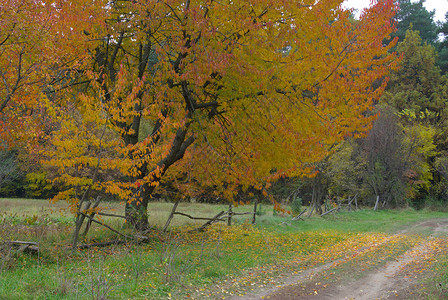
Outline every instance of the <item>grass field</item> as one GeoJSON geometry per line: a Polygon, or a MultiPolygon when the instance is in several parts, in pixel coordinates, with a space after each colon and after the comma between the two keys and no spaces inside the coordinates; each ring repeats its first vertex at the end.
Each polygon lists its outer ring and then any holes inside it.
{"type": "MultiPolygon", "coordinates": [[[[130,240],[126,245],[115,245],[72,252],[69,247],[73,225],[73,218],[61,202],[50,206],[46,200],[0,199],[0,299],[85,299],[106,299],[217,298],[268,282],[280,273],[312,266],[341,257],[370,243],[377,243],[392,233],[409,227],[409,224],[428,219],[448,217],[446,213],[407,210],[397,211],[382,211],[362,210],[355,212],[343,212],[322,218],[315,216],[305,221],[292,221],[290,216],[274,216],[272,206],[264,205],[255,226],[250,224],[251,216],[242,216],[235,218],[233,226],[229,227],[224,224],[213,225],[202,233],[188,231],[202,224],[181,216],[175,216],[169,231],[165,233],[160,232],[172,207],[172,203],[150,203],[150,223],[156,228],[148,233],[149,243],[137,245],[130,240]],[[39,254],[32,254],[16,251],[3,242],[10,240],[23,240],[39,242],[39,254]]],[[[209,217],[229,207],[225,205],[211,205],[192,203],[180,203],[178,210],[192,215],[209,217]]],[[[83,243],[115,239],[114,234],[101,226],[95,226],[83,243]]],[[[425,235],[425,232],[416,232],[412,237],[399,239],[390,252],[401,253],[413,245],[416,236],[425,235]]],[[[448,258],[434,264],[435,275],[448,285],[448,279],[443,270],[448,258]]],[[[126,232],[122,221],[103,218],[106,223],[126,232]]],[[[110,203],[106,211],[120,214],[122,209],[118,203],[110,203]]],[[[250,207],[237,207],[238,211],[252,211],[250,207]]]]}

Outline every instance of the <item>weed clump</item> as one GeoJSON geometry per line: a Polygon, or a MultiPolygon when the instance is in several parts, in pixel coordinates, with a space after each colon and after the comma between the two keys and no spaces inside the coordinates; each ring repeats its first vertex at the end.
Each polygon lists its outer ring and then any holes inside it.
{"type": "Polygon", "coordinates": [[[291,211],[294,216],[298,215],[302,210],[302,199],[299,197],[294,197],[290,204],[291,211]]]}

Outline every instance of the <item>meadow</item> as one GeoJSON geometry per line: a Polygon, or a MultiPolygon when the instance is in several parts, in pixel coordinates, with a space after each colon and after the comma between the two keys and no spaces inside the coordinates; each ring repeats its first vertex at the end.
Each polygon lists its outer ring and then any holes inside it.
{"type": "MultiPolygon", "coordinates": [[[[134,240],[127,240],[125,244],[113,244],[107,247],[97,247],[73,251],[70,247],[73,219],[64,203],[49,204],[47,200],[0,199],[0,299],[151,299],[206,298],[217,299],[245,293],[267,286],[275,285],[276,279],[331,261],[350,256],[358,251],[390,240],[393,234],[402,230],[410,230],[410,234],[401,236],[369,253],[377,258],[376,264],[368,264],[371,268],[382,264],[416,245],[422,237],[429,233],[417,227],[413,232],[410,225],[424,220],[448,217],[446,213],[413,210],[375,211],[368,209],[351,212],[341,212],[323,217],[315,216],[294,221],[289,215],[281,216],[274,213],[272,206],[263,204],[259,209],[256,225],[251,224],[252,216],[239,216],[234,218],[232,226],[227,226],[224,222],[210,226],[204,232],[190,231],[203,223],[180,216],[175,216],[167,232],[161,231],[172,208],[172,203],[155,202],[150,204],[149,211],[152,229],[145,233],[148,238],[146,243],[138,243],[134,240]],[[6,241],[19,240],[36,242],[39,246],[38,253],[27,253],[10,246],[6,241]]],[[[442,253],[438,260],[431,262],[428,273],[420,282],[427,292],[438,294],[431,281],[436,279],[448,287],[448,276],[445,268],[448,261],[447,253],[442,253]]],[[[210,217],[229,206],[192,203],[180,203],[178,211],[197,216],[210,217]]],[[[96,224],[82,242],[86,244],[103,241],[112,241],[119,238],[112,232],[96,224]]],[[[124,232],[129,232],[123,221],[104,217],[104,222],[124,232]]],[[[109,203],[106,212],[121,213],[121,207],[119,203],[109,203]]],[[[340,268],[340,276],[354,276],[353,272],[340,268]]],[[[239,212],[252,211],[251,205],[234,209],[239,212]]]]}

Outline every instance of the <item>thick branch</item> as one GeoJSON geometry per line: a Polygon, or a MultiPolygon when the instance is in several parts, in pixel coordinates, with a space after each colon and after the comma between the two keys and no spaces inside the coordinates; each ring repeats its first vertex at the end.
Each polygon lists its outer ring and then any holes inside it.
{"type": "MultiPolygon", "coordinates": [[[[82,213],[79,213],[85,217],[89,218],[89,220],[96,223],[101,225],[118,234],[126,238],[131,239],[133,238],[131,237],[126,235],[116,230],[104,223],[96,220],[92,217],[86,214],[82,213]]],[[[76,245],[75,246],[76,248],[76,245]]]]}
{"type": "Polygon", "coordinates": [[[338,209],[339,209],[339,207],[335,207],[337,208],[334,208],[320,215],[321,217],[326,215],[338,209]]]}
{"type": "Polygon", "coordinates": [[[126,219],[126,217],[121,215],[106,213],[100,212],[95,213],[102,216],[107,216],[121,218],[126,219]]]}
{"type": "Polygon", "coordinates": [[[180,212],[174,212],[173,214],[181,215],[190,218],[188,219],[197,220],[214,221],[214,220],[223,221],[225,220],[213,218],[201,217],[196,217],[180,212]]]}
{"type": "Polygon", "coordinates": [[[217,108],[219,105],[220,104],[216,101],[212,101],[214,102],[211,102],[195,104],[193,106],[194,109],[199,109],[211,107],[213,108],[217,108]]]}
{"type": "Polygon", "coordinates": [[[116,78],[116,71],[114,67],[114,64],[119,50],[123,41],[124,35],[124,33],[123,30],[120,34],[116,46],[115,44],[114,52],[113,52],[109,62],[108,65],[109,74],[112,82],[115,82],[116,78]]]}
{"type": "Polygon", "coordinates": [[[139,67],[139,72],[138,76],[140,79],[144,76],[143,75],[148,63],[149,57],[151,50],[150,33],[148,33],[147,42],[143,47],[143,53],[144,54],[140,55],[139,61],[140,59],[139,64],[138,69],[139,67]]]}
{"type": "Polygon", "coordinates": [[[194,142],[194,138],[190,137],[186,140],[186,136],[188,128],[192,121],[188,121],[184,128],[179,128],[174,139],[172,144],[171,149],[168,155],[158,163],[158,167],[163,169],[164,171],[168,168],[178,160],[182,158],[185,153],[186,149],[194,142]]]}
{"type": "Polygon", "coordinates": [[[21,72],[22,66],[22,62],[23,48],[22,50],[19,54],[19,59],[17,67],[17,78],[15,83],[13,87],[9,90],[7,82],[4,74],[1,72],[5,85],[7,92],[7,94],[5,98],[0,107],[0,113],[5,109],[8,103],[11,99],[13,95],[18,88],[19,84],[22,79],[23,78],[21,72]]]}

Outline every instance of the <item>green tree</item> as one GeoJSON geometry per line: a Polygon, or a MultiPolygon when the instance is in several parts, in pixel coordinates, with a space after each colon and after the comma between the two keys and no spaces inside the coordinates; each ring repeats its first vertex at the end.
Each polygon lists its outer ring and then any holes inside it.
{"type": "MultiPolygon", "coordinates": [[[[399,112],[406,110],[410,113],[419,117],[418,122],[433,126],[437,131],[435,137],[435,142],[438,146],[439,150],[444,151],[448,148],[447,140],[448,118],[448,111],[446,103],[448,98],[448,93],[447,78],[441,74],[440,68],[436,65],[436,59],[437,55],[434,46],[423,43],[418,31],[407,31],[405,40],[398,44],[397,50],[402,56],[399,69],[391,73],[386,91],[380,101],[390,104],[399,112]],[[422,114],[425,118],[421,118],[422,114]]],[[[403,121],[410,120],[405,118],[403,121]]]]}
{"type": "MultiPolygon", "coordinates": [[[[193,194],[205,186],[213,186],[215,194],[230,200],[241,190],[267,190],[271,182],[285,176],[306,176],[312,173],[312,166],[327,155],[329,147],[346,136],[366,132],[373,118],[366,114],[385,87],[372,85],[395,67],[395,55],[388,52],[395,42],[385,45],[381,42],[392,33],[391,19],[395,11],[393,1],[381,1],[371,7],[355,25],[347,11],[342,10],[338,0],[323,0],[310,5],[300,5],[292,1],[179,1],[113,1],[95,2],[95,9],[88,14],[89,29],[82,24],[66,26],[58,31],[59,35],[72,37],[62,45],[69,53],[72,46],[75,59],[60,58],[77,64],[55,80],[41,108],[42,114],[52,116],[57,124],[48,139],[45,164],[56,169],[54,181],[65,185],[66,189],[56,199],[70,200],[79,217],[83,201],[91,201],[102,193],[126,200],[125,214],[129,223],[140,229],[147,226],[147,205],[155,191],[165,182],[170,182],[185,194],[193,194]],[[79,78],[78,84],[65,89],[61,82],[79,78]]],[[[79,19],[71,10],[79,7],[79,2],[62,1],[58,17],[73,23],[79,19]]],[[[87,9],[91,1],[83,1],[87,9]]]]}
{"type": "Polygon", "coordinates": [[[442,34],[443,38],[437,42],[438,56],[437,63],[438,65],[441,69],[444,75],[448,72],[448,12],[445,16],[445,18],[444,22],[439,23],[439,33],[442,34]]]}
{"type": "Polygon", "coordinates": [[[420,0],[417,2],[413,2],[410,0],[398,0],[399,9],[395,17],[397,24],[396,23],[397,31],[391,36],[397,36],[401,42],[406,38],[406,31],[410,29],[419,31],[424,42],[433,44],[437,41],[438,33],[437,25],[434,21],[434,17],[435,11],[427,11],[423,4],[424,4],[425,0],[420,0]]]}
{"type": "Polygon", "coordinates": [[[370,198],[371,192],[363,183],[363,174],[366,162],[364,160],[359,154],[359,146],[355,139],[350,138],[336,145],[328,159],[328,166],[327,170],[329,179],[329,193],[335,195],[343,197],[352,196],[356,194],[360,195],[360,199],[370,198]]]}
{"type": "Polygon", "coordinates": [[[391,73],[389,83],[381,101],[388,103],[396,109],[400,118],[400,125],[404,134],[403,145],[408,166],[405,173],[408,185],[407,193],[409,198],[420,202],[415,204],[420,205],[425,195],[433,193],[437,190],[432,187],[441,186],[438,182],[444,178],[435,166],[436,157],[445,155],[448,149],[447,131],[448,127],[448,112],[446,103],[448,98],[448,82],[446,77],[442,75],[441,71],[436,62],[437,56],[435,47],[422,41],[418,32],[409,30],[404,41],[398,43],[397,51],[402,55],[399,69],[391,73]]]}
{"type": "Polygon", "coordinates": [[[420,206],[424,203],[418,202],[423,200],[426,195],[430,192],[431,185],[433,182],[433,175],[434,171],[433,166],[433,162],[437,155],[436,146],[434,143],[434,137],[437,131],[432,126],[424,125],[417,123],[411,126],[406,126],[403,128],[404,136],[403,141],[404,155],[404,159],[406,162],[406,168],[404,176],[408,186],[407,189],[407,198],[413,201],[415,205],[420,206]]]}
{"type": "Polygon", "coordinates": [[[0,196],[13,196],[20,188],[17,183],[21,178],[22,176],[18,167],[16,158],[17,156],[17,151],[10,150],[6,149],[0,149],[0,196]]]}

